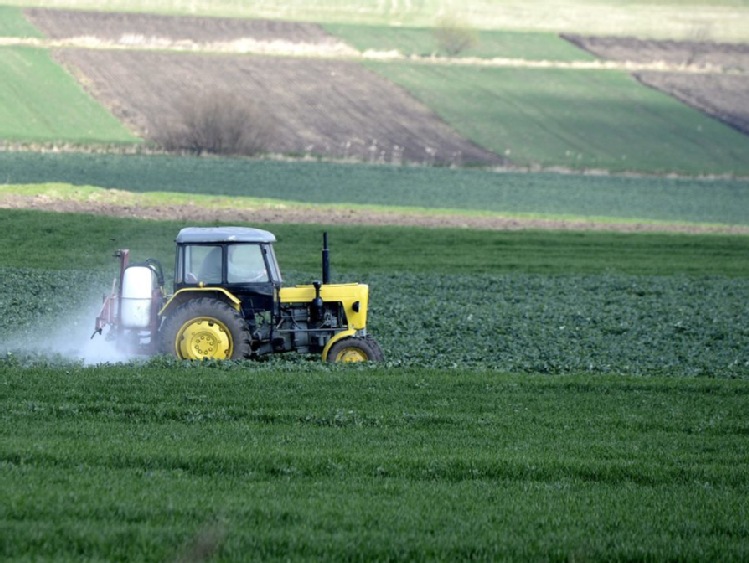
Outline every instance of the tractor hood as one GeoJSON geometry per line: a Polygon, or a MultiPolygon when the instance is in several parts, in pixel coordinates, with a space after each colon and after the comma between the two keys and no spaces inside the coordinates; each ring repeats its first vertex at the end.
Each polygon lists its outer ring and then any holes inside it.
{"type": "MultiPolygon", "coordinates": [[[[366,329],[368,305],[368,286],[364,284],[352,283],[350,284],[328,284],[320,286],[320,296],[324,302],[340,302],[344,309],[350,329],[361,330],[366,329]]],[[[316,296],[315,286],[310,285],[280,288],[280,303],[310,303],[316,296]]]]}

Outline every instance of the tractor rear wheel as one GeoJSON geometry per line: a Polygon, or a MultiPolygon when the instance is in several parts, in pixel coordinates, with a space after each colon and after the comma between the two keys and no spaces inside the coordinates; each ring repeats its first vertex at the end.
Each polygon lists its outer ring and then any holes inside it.
{"type": "Polygon", "coordinates": [[[249,330],[245,321],[239,312],[223,301],[213,298],[196,298],[187,301],[180,305],[167,317],[161,331],[160,344],[161,352],[182,359],[198,360],[209,359],[240,359],[249,357],[251,351],[249,330]]]}
{"type": "Polygon", "coordinates": [[[329,350],[327,356],[327,362],[334,363],[342,362],[346,363],[357,362],[380,362],[384,360],[384,355],[379,345],[374,338],[368,336],[366,337],[351,337],[345,338],[333,344],[329,350]]]}

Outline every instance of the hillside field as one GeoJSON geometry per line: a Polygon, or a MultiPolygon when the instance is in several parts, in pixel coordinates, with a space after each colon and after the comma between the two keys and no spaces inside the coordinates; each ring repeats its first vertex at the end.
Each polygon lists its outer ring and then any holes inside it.
{"type": "MultiPolygon", "coordinates": [[[[33,9],[24,13],[47,37],[34,45],[46,51],[86,88],[79,103],[89,103],[88,94],[148,143],[159,143],[178,125],[186,103],[194,107],[227,93],[251,101],[261,140],[261,152],[371,162],[496,166],[629,172],[747,176],[749,137],[739,132],[746,121],[743,67],[725,44],[679,43],[688,55],[680,60],[660,60],[657,49],[642,47],[653,56],[629,68],[629,60],[594,60],[591,54],[550,33],[477,30],[477,46],[455,59],[435,57],[433,29],[363,25],[216,18],[177,17],[154,14],[75,12],[33,9]],[[384,60],[369,60],[366,51],[384,53],[384,60]]],[[[66,141],[81,145],[111,141],[119,133],[111,131],[108,139],[85,134],[82,122],[78,139],[48,126],[47,132],[17,136],[24,120],[55,121],[40,110],[40,116],[19,114],[0,137],[25,143],[66,141]]],[[[31,93],[47,92],[42,76],[18,76],[31,93]]],[[[24,35],[21,21],[8,25],[8,34],[24,35]]],[[[21,12],[5,11],[20,20],[21,12]]]]}
{"type": "Polygon", "coordinates": [[[603,169],[615,172],[634,170],[654,173],[713,174],[724,172],[742,176],[749,172],[749,138],[659,92],[644,88],[624,72],[615,71],[465,68],[430,65],[367,63],[373,69],[406,88],[466,137],[522,166],[539,165],[543,167],[561,166],[576,169],[603,169]]]}
{"type": "Polygon", "coordinates": [[[47,50],[32,48],[0,47],[0,137],[12,141],[29,141],[42,142],[51,140],[82,145],[88,143],[132,143],[139,140],[83,91],[76,81],[52,60],[47,50]]]}

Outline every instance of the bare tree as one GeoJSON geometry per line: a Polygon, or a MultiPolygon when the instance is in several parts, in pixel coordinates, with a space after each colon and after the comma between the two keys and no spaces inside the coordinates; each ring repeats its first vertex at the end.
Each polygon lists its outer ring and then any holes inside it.
{"type": "Polygon", "coordinates": [[[688,65],[704,63],[703,57],[709,50],[709,44],[712,43],[712,23],[701,23],[693,26],[688,33],[687,42],[687,48],[688,50],[685,62],[688,65]]]}
{"type": "Polygon", "coordinates": [[[185,96],[177,105],[176,118],[171,121],[162,123],[153,136],[155,141],[167,150],[191,152],[197,154],[207,153],[225,155],[254,155],[269,148],[273,133],[272,119],[250,100],[229,92],[216,92],[207,94],[185,96]]]}

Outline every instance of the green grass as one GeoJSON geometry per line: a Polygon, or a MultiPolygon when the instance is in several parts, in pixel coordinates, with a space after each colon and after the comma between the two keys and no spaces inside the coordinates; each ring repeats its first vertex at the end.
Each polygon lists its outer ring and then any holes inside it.
{"type": "Polygon", "coordinates": [[[45,142],[71,142],[76,144],[93,143],[133,143],[139,140],[81,89],[75,80],[53,61],[48,51],[43,49],[2,47],[0,51],[0,139],[45,142]]]}
{"type": "MultiPolygon", "coordinates": [[[[334,270],[342,274],[346,272],[371,273],[406,272],[456,274],[496,274],[518,272],[557,275],[569,274],[704,275],[749,277],[749,237],[728,235],[625,234],[590,232],[518,231],[479,231],[460,229],[428,229],[401,227],[294,225],[266,225],[278,237],[276,250],[283,269],[318,275],[322,230],[330,231],[334,270]]],[[[116,248],[130,248],[141,260],[151,256],[162,261],[167,269],[172,267],[174,253],[173,240],[184,221],[155,221],[19,210],[0,210],[0,215],[5,233],[5,242],[0,248],[0,264],[11,267],[51,270],[113,269],[116,265],[110,254],[116,248]]]]}
{"type": "Polygon", "coordinates": [[[749,225],[749,185],[747,181],[601,176],[513,173],[497,173],[480,170],[370,166],[328,163],[252,161],[237,159],[124,156],[73,154],[42,154],[26,152],[0,152],[0,190],[12,193],[16,190],[44,191],[44,187],[17,188],[13,185],[59,182],[132,191],[253,198],[313,204],[341,204],[370,205],[394,208],[447,209],[495,214],[590,218],[660,222],[749,225]]]}
{"type": "Polygon", "coordinates": [[[222,369],[146,366],[20,369],[5,361],[0,369],[2,507],[0,551],[5,560],[78,559],[164,561],[197,549],[200,541],[216,550],[215,560],[540,560],[744,560],[747,556],[747,427],[743,417],[747,395],[746,381],[518,376],[489,372],[372,369],[283,371],[269,367],[226,367],[222,369]]]}
{"type": "Polygon", "coordinates": [[[615,171],[674,172],[689,174],[731,173],[742,175],[749,173],[749,138],[661,93],[643,87],[627,74],[616,71],[465,68],[448,66],[368,62],[367,66],[406,88],[466,137],[490,150],[504,155],[518,165],[566,166],[574,169],[599,168],[615,171]]]}
{"type": "Polygon", "coordinates": [[[20,8],[0,5],[0,37],[35,38],[42,37],[42,34],[24,18],[20,8]]]}
{"type": "MultiPolygon", "coordinates": [[[[531,60],[543,60],[569,62],[594,60],[593,56],[563,40],[553,33],[523,32],[476,31],[476,45],[458,54],[463,57],[498,58],[511,58],[531,60]]],[[[338,24],[325,24],[325,30],[361,50],[387,51],[396,50],[405,56],[415,55],[419,56],[444,55],[435,38],[433,28],[384,27],[338,24]]]]}

